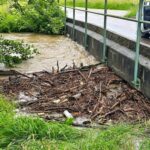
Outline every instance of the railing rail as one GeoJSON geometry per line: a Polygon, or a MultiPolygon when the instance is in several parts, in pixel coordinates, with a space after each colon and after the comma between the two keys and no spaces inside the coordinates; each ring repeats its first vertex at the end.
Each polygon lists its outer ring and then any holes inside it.
{"type": "MultiPolygon", "coordinates": [[[[67,19],[67,13],[66,9],[69,8],[69,9],[73,9],[73,39],[75,39],[75,16],[76,10],[79,11],[85,12],[85,36],[84,43],[85,49],[86,49],[88,45],[87,40],[87,29],[88,17],[88,13],[90,13],[98,15],[104,16],[103,34],[103,52],[102,61],[103,63],[107,63],[106,53],[107,41],[107,17],[117,18],[118,19],[135,22],[137,23],[136,43],[135,54],[134,74],[133,77],[134,77],[133,84],[135,88],[139,89],[140,87],[140,79],[138,78],[139,66],[139,60],[140,50],[141,32],[141,24],[143,23],[150,24],[150,21],[148,21],[142,20],[142,9],[144,1],[145,0],[139,0],[138,11],[138,15],[136,19],[134,19],[123,17],[118,16],[109,14],[107,12],[107,5],[109,1],[110,0],[104,0],[104,13],[89,11],[88,8],[88,0],[85,0],[85,9],[82,9],[76,8],[76,0],[73,0],[73,7],[71,7],[67,6],[67,0],[65,0],[65,5],[59,5],[63,7],[64,7],[66,19],[67,19]]],[[[65,25],[65,30],[66,28],[66,23],[65,25]]]]}
{"type": "MultiPolygon", "coordinates": [[[[107,18],[108,17],[124,20],[133,22],[137,22],[139,21],[136,19],[123,17],[109,14],[106,14],[107,18]]],[[[88,10],[81,9],[79,8],[75,8],[75,10],[82,11],[82,12],[86,12],[98,15],[103,16],[104,16],[104,13],[96,12],[88,10]]],[[[143,23],[145,23],[150,24],[150,21],[147,21],[141,20],[138,22],[143,23]]],[[[66,8],[73,9],[73,7],[66,6],[66,8]]],[[[59,5],[62,7],[64,7],[64,5],[59,5]]]]}

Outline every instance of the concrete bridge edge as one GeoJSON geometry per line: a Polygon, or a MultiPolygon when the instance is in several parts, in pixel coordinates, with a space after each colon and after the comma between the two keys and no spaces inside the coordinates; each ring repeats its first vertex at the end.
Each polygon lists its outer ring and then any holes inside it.
{"type": "MultiPolygon", "coordinates": [[[[135,54],[133,50],[129,47],[112,40],[108,39],[107,40],[107,51],[108,65],[115,73],[121,77],[126,81],[132,86],[133,77],[134,73],[134,58],[135,54]]],[[[141,81],[141,88],[138,90],[140,91],[146,96],[149,98],[150,98],[150,59],[147,57],[145,57],[145,54],[140,56],[139,76],[139,77],[141,81]]],[[[94,31],[92,31],[88,29],[87,34],[88,34],[87,37],[88,47],[86,50],[91,54],[98,60],[101,61],[102,57],[103,43],[103,36],[98,33],[94,31]]],[[[85,38],[84,32],[85,30],[83,26],[75,25],[75,35],[74,40],[81,45],[85,46],[84,45],[84,36],[85,38]]],[[[66,30],[69,37],[73,39],[73,25],[71,22],[67,22],[66,30]]]]}

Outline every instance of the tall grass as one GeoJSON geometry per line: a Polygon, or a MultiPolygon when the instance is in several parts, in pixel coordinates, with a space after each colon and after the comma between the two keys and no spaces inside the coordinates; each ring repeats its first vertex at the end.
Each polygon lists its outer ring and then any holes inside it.
{"type": "Polygon", "coordinates": [[[31,138],[31,139],[40,140],[44,139],[55,140],[70,141],[70,142],[81,136],[80,132],[76,130],[65,124],[54,123],[52,122],[48,123],[46,122],[42,119],[34,117],[17,117],[16,119],[14,112],[14,108],[15,108],[12,104],[7,101],[5,97],[1,96],[0,99],[0,148],[4,148],[13,143],[15,145],[27,140],[31,138]]]}

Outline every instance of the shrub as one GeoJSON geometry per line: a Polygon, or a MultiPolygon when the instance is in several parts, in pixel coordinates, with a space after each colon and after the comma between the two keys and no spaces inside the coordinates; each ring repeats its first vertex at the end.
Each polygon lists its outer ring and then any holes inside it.
{"type": "Polygon", "coordinates": [[[36,32],[50,34],[59,34],[63,33],[64,21],[64,14],[62,10],[61,10],[56,2],[52,0],[33,0],[29,2],[27,2],[23,5],[19,4],[19,2],[18,1],[13,3],[10,7],[10,12],[4,13],[0,15],[0,32],[36,32]]]}
{"type": "Polygon", "coordinates": [[[34,48],[34,47],[24,43],[22,42],[24,41],[20,42],[11,40],[3,39],[3,37],[0,37],[0,63],[4,63],[6,66],[13,67],[14,65],[22,62],[22,60],[26,60],[30,58],[31,58],[34,53],[37,53],[37,49],[34,48]]]}

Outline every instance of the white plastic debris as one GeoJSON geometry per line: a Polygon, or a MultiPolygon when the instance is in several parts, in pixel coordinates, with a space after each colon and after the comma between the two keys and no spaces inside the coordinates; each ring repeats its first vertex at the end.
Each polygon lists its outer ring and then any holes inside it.
{"type": "Polygon", "coordinates": [[[56,99],[52,101],[54,102],[53,103],[57,104],[60,103],[61,100],[60,99],[56,99]]]}
{"type": "Polygon", "coordinates": [[[68,118],[73,118],[72,114],[68,112],[70,111],[66,110],[64,112],[65,117],[68,118]]]}

